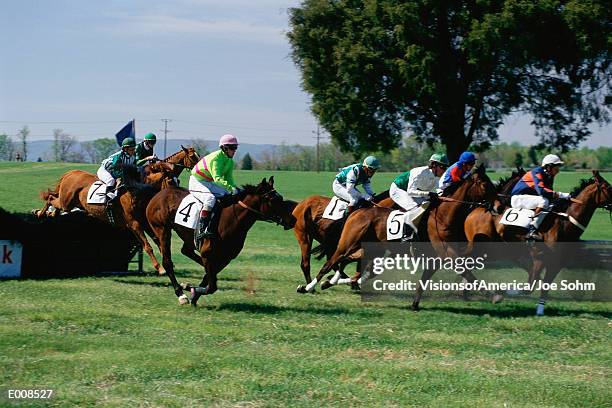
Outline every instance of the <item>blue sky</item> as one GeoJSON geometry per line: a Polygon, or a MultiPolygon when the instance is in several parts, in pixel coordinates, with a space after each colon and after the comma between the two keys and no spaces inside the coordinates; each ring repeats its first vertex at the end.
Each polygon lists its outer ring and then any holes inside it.
{"type": "MultiPolygon", "coordinates": [[[[288,7],[299,5],[299,1],[265,0],[247,0],[101,1],[52,1],[4,0],[0,18],[1,51],[0,74],[0,133],[14,134],[25,123],[31,128],[31,140],[49,139],[53,129],[60,128],[81,140],[111,137],[131,118],[136,118],[138,137],[149,131],[161,134],[162,118],[171,118],[169,138],[214,139],[227,132],[235,133],[241,141],[251,143],[288,143],[313,144],[316,121],[309,111],[309,97],[300,89],[300,75],[289,57],[290,49],[286,39],[288,7]]],[[[510,117],[501,129],[501,140],[531,144],[537,142],[526,117],[510,117]]],[[[611,145],[610,137],[612,126],[596,128],[588,146],[611,145]]]]}

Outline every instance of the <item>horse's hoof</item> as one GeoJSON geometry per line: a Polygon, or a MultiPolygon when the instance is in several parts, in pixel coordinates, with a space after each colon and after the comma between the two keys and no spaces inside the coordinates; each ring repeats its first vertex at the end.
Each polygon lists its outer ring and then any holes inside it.
{"type": "Polygon", "coordinates": [[[160,266],[158,270],[158,276],[162,276],[166,275],[166,270],[162,267],[160,266]]]}
{"type": "Polygon", "coordinates": [[[333,286],[328,279],[327,281],[326,281],[322,283],[321,284],[321,290],[325,290],[333,286]]]}
{"type": "Polygon", "coordinates": [[[495,304],[502,302],[504,298],[504,296],[500,294],[496,294],[492,297],[491,301],[494,305],[495,304]]]}
{"type": "Polygon", "coordinates": [[[351,282],[351,290],[355,291],[359,291],[361,290],[360,286],[358,282],[351,282]]]}
{"type": "Polygon", "coordinates": [[[416,312],[420,311],[420,308],[418,303],[413,303],[411,306],[411,310],[416,312]]]}
{"type": "Polygon", "coordinates": [[[307,293],[306,286],[304,285],[299,285],[297,288],[297,293],[307,293]]]}
{"type": "Polygon", "coordinates": [[[187,291],[191,291],[191,287],[192,287],[190,283],[181,283],[180,285],[183,290],[187,291]]]}
{"type": "Polygon", "coordinates": [[[182,294],[178,299],[179,305],[185,305],[190,303],[189,299],[186,295],[182,294]]]}

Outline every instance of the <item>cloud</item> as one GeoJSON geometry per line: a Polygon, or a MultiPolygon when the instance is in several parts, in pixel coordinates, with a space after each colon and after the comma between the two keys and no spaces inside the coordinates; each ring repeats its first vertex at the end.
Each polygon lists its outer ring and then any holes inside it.
{"type": "Polygon", "coordinates": [[[125,35],[136,35],[159,36],[179,34],[185,34],[204,35],[220,39],[272,44],[286,44],[287,40],[284,34],[286,27],[234,19],[204,19],[159,15],[142,15],[130,17],[120,17],[118,24],[109,28],[113,32],[125,35]]]}

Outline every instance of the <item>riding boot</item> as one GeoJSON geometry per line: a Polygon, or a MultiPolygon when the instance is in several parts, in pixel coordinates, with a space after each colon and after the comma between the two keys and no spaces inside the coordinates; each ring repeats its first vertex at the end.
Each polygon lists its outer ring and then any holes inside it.
{"type": "Polygon", "coordinates": [[[206,210],[201,210],[200,217],[198,223],[197,229],[195,233],[195,237],[194,242],[197,248],[199,248],[203,240],[210,237],[213,234],[209,231],[210,217],[210,211],[206,210]]]}
{"type": "Polygon", "coordinates": [[[414,241],[415,239],[415,231],[411,226],[406,223],[404,225],[403,231],[403,235],[401,239],[401,242],[407,242],[414,241]]]}
{"type": "Polygon", "coordinates": [[[543,239],[538,233],[538,229],[544,218],[546,214],[542,214],[543,208],[538,207],[534,210],[534,214],[530,223],[528,233],[525,237],[526,241],[543,241],[543,239]]]}

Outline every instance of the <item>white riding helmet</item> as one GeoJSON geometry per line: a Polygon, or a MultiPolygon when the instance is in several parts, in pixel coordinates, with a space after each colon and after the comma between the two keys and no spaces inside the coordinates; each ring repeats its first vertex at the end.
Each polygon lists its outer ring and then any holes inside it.
{"type": "Polygon", "coordinates": [[[564,163],[560,158],[559,156],[552,154],[548,154],[543,158],[541,166],[543,167],[547,165],[563,165],[564,163]]]}

